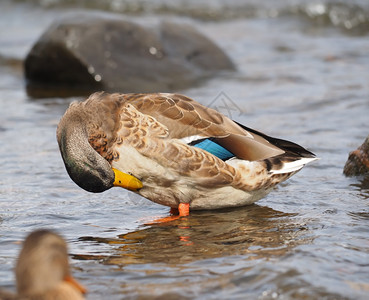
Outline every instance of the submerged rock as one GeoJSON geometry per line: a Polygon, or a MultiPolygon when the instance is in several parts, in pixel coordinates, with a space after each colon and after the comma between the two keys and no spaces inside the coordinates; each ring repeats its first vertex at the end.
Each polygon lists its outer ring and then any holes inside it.
{"type": "Polygon", "coordinates": [[[217,71],[234,69],[232,62],[219,47],[195,29],[189,25],[164,22],[144,26],[134,22],[125,20],[119,15],[103,13],[81,13],[70,15],[52,24],[36,43],[27,56],[25,62],[25,74],[27,81],[27,90],[31,96],[50,96],[64,94],[78,95],[90,93],[97,90],[128,92],[148,92],[171,91],[192,85],[203,79],[212,75],[217,71]]]}
{"type": "Polygon", "coordinates": [[[362,145],[357,149],[351,152],[350,153],[347,161],[344,167],[344,171],[343,171],[346,176],[356,176],[360,175],[369,174],[369,136],[368,136],[362,145]]]}

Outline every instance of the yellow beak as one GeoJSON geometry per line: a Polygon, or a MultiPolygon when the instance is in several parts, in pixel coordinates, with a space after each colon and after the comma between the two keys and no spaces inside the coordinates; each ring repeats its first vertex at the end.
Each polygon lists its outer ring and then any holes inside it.
{"type": "Polygon", "coordinates": [[[111,169],[114,171],[115,176],[115,180],[113,184],[115,186],[126,188],[126,189],[134,191],[143,187],[143,185],[141,181],[135,177],[131,175],[124,173],[114,168],[111,169]]]}

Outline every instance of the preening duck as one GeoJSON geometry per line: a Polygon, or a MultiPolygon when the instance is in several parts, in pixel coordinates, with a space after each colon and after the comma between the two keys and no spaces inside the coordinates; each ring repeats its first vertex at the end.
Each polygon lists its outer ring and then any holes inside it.
{"type": "Polygon", "coordinates": [[[30,299],[47,300],[51,299],[68,300],[80,300],[85,299],[83,295],[86,291],[71,275],[69,267],[67,248],[66,243],[62,237],[52,231],[46,230],[37,230],[28,235],[23,244],[23,247],[19,255],[16,267],[17,296],[9,293],[0,294],[0,299],[30,299]]]}
{"type": "Polygon", "coordinates": [[[86,101],[72,103],[60,121],[57,130],[57,138],[62,157],[69,175],[74,182],[82,188],[91,192],[102,192],[114,186],[121,186],[157,203],[179,209],[179,216],[188,216],[189,210],[212,209],[241,206],[251,204],[268,194],[275,185],[287,179],[316,158],[314,154],[295,143],[271,137],[235,122],[213,109],[206,107],[183,95],[166,93],[146,94],[111,94],[101,92],[92,94],[86,101]]]}

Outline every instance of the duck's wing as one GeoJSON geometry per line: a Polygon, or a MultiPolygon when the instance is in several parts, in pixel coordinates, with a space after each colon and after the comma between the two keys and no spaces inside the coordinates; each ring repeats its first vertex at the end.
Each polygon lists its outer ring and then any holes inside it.
{"type": "Polygon", "coordinates": [[[205,150],[211,149],[207,146],[199,145],[198,141],[210,140],[212,147],[216,144],[229,152],[224,154],[227,158],[230,153],[239,158],[252,161],[264,159],[284,154],[285,150],[272,142],[267,136],[238,124],[215,110],[204,106],[196,102],[190,98],[179,94],[157,93],[159,94],[127,94],[124,99],[142,113],[153,117],[159,122],[168,128],[170,138],[180,139],[188,144],[201,146],[205,150]]]}
{"type": "Polygon", "coordinates": [[[119,148],[122,143],[134,148],[144,156],[149,157],[165,167],[175,169],[182,174],[199,178],[204,185],[227,184],[233,181],[235,174],[235,160],[231,163],[230,158],[236,157],[240,161],[257,161],[260,168],[271,173],[290,173],[301,169],[307,162],[301,160],[301,155],[309,156],[310,152],[291,142],[273,138],[239,124],[216,111],[206,107],[185,96],[174,94],[117,94],[95,93],[83,104],[92,111],[88,114],[93,117],[93,124],[90,128],[89,142],[97,152],[110,162],[119,158],[121,154],[119,148]]]}

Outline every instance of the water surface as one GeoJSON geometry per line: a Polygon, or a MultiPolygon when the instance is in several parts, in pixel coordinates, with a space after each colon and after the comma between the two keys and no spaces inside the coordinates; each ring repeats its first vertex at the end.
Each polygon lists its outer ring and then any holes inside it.
{"type": "Polygon", "coordinates": [[[0,243],[0,288],[14,289],[13,268],[23,237],[32,230],[42,227],[55,229],[68,240],[73,272],[89,290],[88,299],[298,299],[366,299],[369,291],[369,184],[366,178],[345,178],[341,173],[349,151],[360,145],[368,134],[369,98],[369,69],[368,6],[364,0],[344,4],[333,1],[274,1],[261,5],[258,1],[206,2],[158,1],[156,6],[144,1],[59,1],[4,1],[0,3],[0,69],[0,207],[1,238],[0,243]],[[275,136],[297,142],[317,154],[322,160],[308,166],[256,204],[248,207],[218,211],[193,212],[188,218],[162,225],[147,225],[151,220],[168,215],[168,208],[157,205],[121,189],[113,189],[102,194],[90,194],[77,187],[69,178],[64,168],[56,143],[55,132],[58,121],[73,98],[32,99],[26,95],[22,67],[22,61],[33,43],[52,20],[77,7],[81,9],[101,9],[114,11],[133,18],[167,18],[192,24],[223,48],[236,64],[238,71],[220,75],[199,86],[180,91],[204,104],[213,106],[245,125],[275,136]],[[224,103],[235,105],[232,110],[224,110],[224,103]]]}

